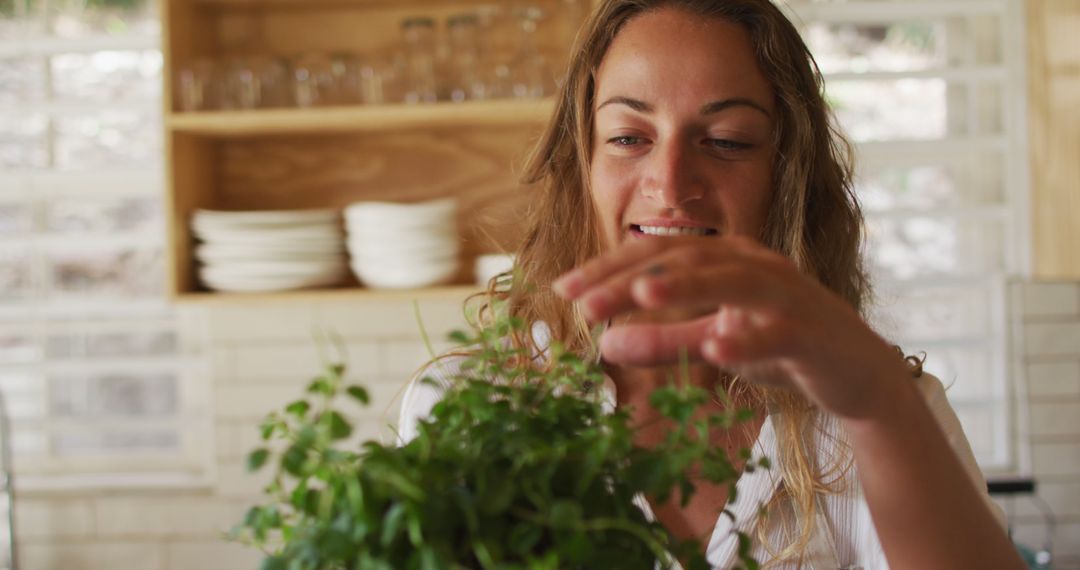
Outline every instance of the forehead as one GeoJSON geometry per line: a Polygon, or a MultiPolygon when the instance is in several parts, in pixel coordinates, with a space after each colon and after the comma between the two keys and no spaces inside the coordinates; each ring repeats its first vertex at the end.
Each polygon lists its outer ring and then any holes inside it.
{"type": "Polygon", "coordinates": [[[641,14],[628,21],[616,35],[604,56],[597,72],[597,99],[613,95],[622,95],[640,98],[669,100],[673,97],[692,99],[693,105],[700,105],[703,99],[713,100],[734,97],[748,97],[772,109],[772,89],[758,66],[749,35],[743,27],[720,18],[708,18],[675,8],[663,8],[641,14]]]}

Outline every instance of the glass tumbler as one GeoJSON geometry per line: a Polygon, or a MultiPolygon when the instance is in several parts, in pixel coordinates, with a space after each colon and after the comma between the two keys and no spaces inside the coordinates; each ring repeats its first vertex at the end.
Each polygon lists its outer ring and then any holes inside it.
{"type": "Polygon", "coordinates": [[[179,68],[175,78],[175,90],[176,106],[179,111],[187,112],[204,111],[216,109],[221,106],[221,95],[223,88],[218,72],[218,66],[211,60],[202,59],[194,61],[179,68]]]}
{"type": "Polygon", "coordinates": [[[517,54],[510,66],[512,96],[516,98],[540,98],[553,93],[555,89],[554,77],[546,59],[539,49],[536,40],[537,28],[543,17],[543,12],[534,6],[520,10],[518,14],[520,29],[519,43],[517,54]]]}
{"type": "Polygon", "coordinates": [[[435,23],[433,19],[425,17],[417,17],[404,20],[401,25],[405,54],[404,99],[405,103],[431,103],[437,101],[437,84],[435,64],[436,60],[435,31],[435,23]]]}
{"type": "Polygon", "coordinates": [[[458,102],[485,98],[486,92],[485,86],[481,77],[479,35],[479,19],[476,14],[461,14],[448,18],[447,25],[449,36],[451,61],[453,66],[449,89],[449,96],[452,101],[458,102]]]}
{"type": "Polygon", "coordinates": [[[333,105],[337,88],[331,58],[325,54],[317,53],[309,53],[298,56],[293,62],[291,72],[292,98],[294,103],[297,107],[304,108],[333,105]]]}
{"type": "Polygon", "coordinates": [[[225,81],[228,107],[243,110],[280,107],[287,106],[289,99],[287,82],[288,72],[285,63],[272,57],[258,55],[238,58],[230,62],[226,69],[225,81]]]}

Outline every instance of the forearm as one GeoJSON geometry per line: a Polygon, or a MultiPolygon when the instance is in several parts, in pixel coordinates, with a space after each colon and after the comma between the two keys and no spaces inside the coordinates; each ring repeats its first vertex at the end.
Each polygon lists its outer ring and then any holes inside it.
{"type": "Polygon", "coordinates": [[[898,382],[877,412],[861,419],[843,421],[851,439],[860,479],[881,544],[891,567],[895,569],[954,569],[959,568],[1020,569],[1024,566],[1004,531],[997,522],[945,437],[913,382],[898,382]]]}

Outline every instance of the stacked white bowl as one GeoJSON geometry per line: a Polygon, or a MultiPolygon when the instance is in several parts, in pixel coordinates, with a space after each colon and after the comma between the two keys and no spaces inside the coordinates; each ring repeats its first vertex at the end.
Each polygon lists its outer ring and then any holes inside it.
{"type": "Polygon", "coordinates": [[[348,273],[340,216],[336,210],[316,210],[232,211],[197,210],[191,218],[192,233],[202,242],[195,248],[195,257],[200,263],[198,274],[200,280],[208,289],[235,292],[269,292],[335,285],[347,279],[348,273]]]}
{"type": "Polygon", "coordinates": [[[348,236],[347,245],[350,256],[350,265],[357,278],[366,286],[377,289],[404,289],[430,286],[445,283],[453,278],[459,270],[460,241],[456,221],[456,201],[451,198],[418,203],[356,202],[346,207],[344,214],[348,236]]]}
{"type": "Polygon", "coordinates": [[[512,254],[485,254],[477,257],[475,263],[474,270],[474,274],[477,284],[485,287],[489,285],[490,280],[501,274],[512,271],[515,263],[515,256],[512,254]]]}

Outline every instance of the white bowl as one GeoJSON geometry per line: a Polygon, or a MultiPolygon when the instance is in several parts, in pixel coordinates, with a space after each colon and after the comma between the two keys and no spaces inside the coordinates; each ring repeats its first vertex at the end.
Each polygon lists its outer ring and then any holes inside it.
{"type": "Polygon", "coordinates": [[[512,270],[515,262],[515,256],[512,254],[485,254],[477,257],[474,266],[474,274],[477,284],[485,286],[489,283],[491,279],[501,274],[512,270]]]}
{"type": "Polygon", "coordinates": [[[460,268],[457,258],[445,262],[415,265],[395,268],[365,266],[361,263],[351,263],[350,266],[357,278],[366,286],[376,289],[407,289],[431,286],[445,283],[453,278],[460,268]]]}
{"type": "Polygon", "coordinates": [[[457,204],[456,199],[450,198],[430,201],[413,203],[379,202],[358,202],[348,205],[344,210],[344,214],[347,224],[359,226],[375,225],[376,226],[403,225],[411,227],[429,225],[435,225],[456,219],[457,204]]]}
{"type": "Polygon", "coordinates": [[[358,264],[364,267],[395,271],[401,268],[406,269],[417,266],[425,266],[459,262],[460,251],[448,251],[430,252],[426,251],[403,255],[388,255],[381,252],[357,254],[350,255],[350,263],[358,264]]]}
{"type": "Polygon", "coordinates": [[[456,219],[449,219],[431,222],[424,220],[394,219],[387,219],[377,222],[346,221],[345,228],[348,235],[368,239],[380,239],[390,235],[398,236],[416,234],[443,235],[458,235],[456,219]]]}
{"type": "Polygon", "coordinates": [[[402,236],[398,239],[387,239],[369,240],[350,236],[346,242],[346,248],[353,256],[384,256],[395,255],[399,256],[416,255],[431,255],[455,253],[461,250],[461,245],[456,235],[452,237],[421,235],[415,235],[402,236]]]}

